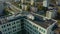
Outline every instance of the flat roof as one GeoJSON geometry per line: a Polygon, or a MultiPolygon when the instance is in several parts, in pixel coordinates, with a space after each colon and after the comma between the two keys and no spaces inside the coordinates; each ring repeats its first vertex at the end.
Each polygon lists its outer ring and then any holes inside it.
{"type": "Polygon", "coordinates": [[[3,20],[0,19],[0,25],[5,23],[17,20],[23,17],[24,18],[27,17],[24,15],[31,14],[33,15],[35,19],[34,20],[26,18],[28,19],[26,20],[29,20],[38,25],[44,28],[47,28],[51,25],[57,21],[51,19],[47,19],[46,17],[45,21],[43,16],[40,16],[30,13],[27,12],[26,14],[25,12],[21,14],[24,14],[20,16],[16,16],[12,17],[14,16],[10,17],[10,20],[9,18],[7,19],[3,17],[3,20]],[[4,21],[6,22],[3,22],[4,21]],[[24,17],[24,16],[25,16],[25,17],[24,17]]]}
{"type": "Polygon", "coordinates": [[[27,20],[29,20],[38,25],[39,25],[44,28],[47,28],[51,25],[57,21],[51,20],[53,19],[48,19],[44,20],[43,17],[35,15],[34,16],[35,19],[34,20],[30,19],[27,20]]]}
{"type": "Polygon", "coordinates": [[[24,18],[24,16],[19,16],[17,17],[13,16],[12,18],[12,15],[9,19],[9,16],[7,20],[7,17],[1,17],[0,20],[0,25],[8,23],[14,21],[24,18]]]}

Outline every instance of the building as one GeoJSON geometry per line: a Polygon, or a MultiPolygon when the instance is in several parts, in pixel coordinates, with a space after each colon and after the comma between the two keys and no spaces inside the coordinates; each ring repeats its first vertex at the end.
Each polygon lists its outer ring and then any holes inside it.
{"type": "MultiPolygon", "coordinates": [[[[54,27],[57,22],[55,20],[46,18],[47,17],[38,16],[34,14],[31,14],[27,13],[29,14],[24,16],[20,15],[10,16],[3,18],[0,19],[0,33],[5,34],[17,34],[17,32],[20,32],[20,34],[53,34],[54,32],[54,27]],[[3,21],[3,22],[2,23],[2,21],[3,21]]],[[[23,13],[23,15],[24,15],[24,14],[23,13]]]]}
{"type": "Polygon", "coordinates": [[[50,0],[43,0],[43,6],[45,7],[49,7],[50,0]]]}
{"type": "Polygon", "coordinates": [[[22,10],[27,10],[27,5],[23,5],[25,4],[21,5],[22,6],[22,10]]]}
{"type": "Polygon", "coordinates": [[[50,18],[51,19],[56,17],[57,15],[57,11],[55,10],[50,10],[46,12],[46,17],[50,18]]]}
{"type": "Polygon", "coordinates": [[[2,33],[3,34],[18,34],[16,33],[20,31],[20,34],[21,34],[21,29],[22,31],[21,26],[21,18],[16,16],[17,17],[13,16],[9,16],[9,17],[0,18],[0,34],[2,33]],[[3,21],[3,22],[2,23],[2,21],[3,21]]]}
{"type": "Polygon", "coordinates": [[[26,32],[26,34],[53,34],[54,33],[53,28],[55,26],[56,22],[54,20],[48,19],[45,20],[45,18],[38,16],[37,17],[36,14],[34,19],[31,19],[27,18],[29,19],[24,19],[24,28],[26,32]],[[49,24],[49,22],[50,22],[50,23],[49,24]],[[53,22],[54,22],[54,23],[53,24],[53,22]]]}
{"type": "MultiPolygon", "coordinates": [[[[26,9],[27,9],[27,5],[29,5],[30,7],[34,8],[33,11],[36,9],[36,13],[38,9],[37,8],[36,6],[32,5],[38,2],[40,2],[39,0],[38,1],[37,0],[32,0],[30,1],[30,0],[21,0],[21,4],[17,4],[17,5],[20,5],[18,7],[16,5],[14,5],[14,3],[6,2],[9,5],[8,8],[12,9],[13,12],[13,15],[10,16],[10,15],[6,17],[0,18],[0,32],[1,34],[18,34],[17,32],[20,32],[19,34],[54,34],[54,31],[56,28],[55,28],[55,25],[56,25],[57,21],[53,19],[49,19],[49,18],[42,16],[35,13],[35,12],[26,12],[26,9]],[[20,6],[23,6],[20,8],[20,6]],[[14,12],[14,11],[16,11],[14,12]],[[20,12],[22,12],[20,13],[20,12]],[[25,10],[24,9],[25,9],[25,10]],[[55,29],[54,28],[55,28],[55,29]]],[[[43,1],[43,5],[44,5],[44,7],[48,7],[48,4],[47,3],[48,1],[46,0],[43,1]],[[46,3],[46,5],[44,5],[46,3]]],[[[49,13],[50,16],[50,13],[49,13]]]]}

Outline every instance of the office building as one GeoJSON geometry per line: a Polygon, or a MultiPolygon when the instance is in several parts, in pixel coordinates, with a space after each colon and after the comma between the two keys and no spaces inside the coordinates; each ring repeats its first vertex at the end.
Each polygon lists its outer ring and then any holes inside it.
{"type": "Polygon", "coordinates": [[[54,34],[54,30],[53,32],[56,22],[55,21],[51,19],[47,19],[39,16],[35,16],[35,17],[36,18],[32,19],[27,18],[29,19],[24,19],[24,28],[26,32],[26,34],[54,34]],[[54,23],[53,24],[53,22],[54,22],[54,23]]]}
{"type": "Polygon", "coordinates": [[[0,34],[18,34],[16,33],[20,31],[20,34],[21,34],[21,17],[14,16],[10,16],[8,17],[0,18],[0,34]]]}

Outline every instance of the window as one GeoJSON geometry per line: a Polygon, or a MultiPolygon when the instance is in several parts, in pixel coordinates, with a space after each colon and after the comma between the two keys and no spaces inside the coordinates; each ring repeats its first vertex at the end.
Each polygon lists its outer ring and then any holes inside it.
{"type": "Polygon", "coordinates": [[[9,28],[8,29],[9,31],[9,28]]]}
{"type": "Polygon", "coordinates": [[[3,29],[3,26],[2,27],[3,29]]]}
{"type": "Polygon", "coordinates": [[[11,28],[8,28],[8,30],[11,30],[11,28]]]}
{"type": "Polygon", "coordinates": [[[22,25],[18,24],[18,28],[19,27],[22,25]]]}
{"type": "Polygon", "coordinates": [[[22,6],[20,4],[20,9],[22,9],[22,6]]]}
{"type": "Polygon", "coordinates": [[[15,32],[17,30],[15,29],[12,31],[15,32]]]}
{"type": "Polygon", "coordinates": [[[59,27],[55,24],[52,28],[51,30],[53,31],[57,28],[59,27]]]}
{"type": "Polygon", "coordinates": [[[16,26],[11,27],[14,28],[16,28],[16,26]]]}
{"type": "Polygon", "coordinates": [[[7,34],[9,33],[4,33],[7,34]]]}
{"type": "Polygon", "coordinates": [[[5,28],[7,26],[3,25],[2,28],[5,28]]]}
{"type": "Polygon", "coordinates": [[[11,24],[14,25],[16,23],[14,22],[11,24]]]}
{"type": "Polygon", "coordinates": [[[46,32],[44,31],[43,31],[44,33],[46,32]]]}
{"type": "Polygon", "coordinates": [[[15,22],[14,23],[15,25],[15,22]]]}
{"type": "Polygon", "coordinates": [[[20,30],[20,28],[16,29],[19,30],[20,30]]]}
{"type": "Polygon", "coordinates": [[[10,26],[12,24],[7,24],[7,26],[10,26]]]}
{"type": "Polygon", "coordinates": [[[3,29],[3,32],[6,32],[7,30],[8,29],[3,29]]]}
{"type": "Polygon", "coordinates": [[[39,28],[40,31],[44,33],[46,32],[43,30],[44,29],[39,28]]]}
{"type": "Polygon", "coordinates": [[[5,24],[4,27],[5,29],[5,24]]]}
{"type": "Polygon", "coordinates": [[[16,21],[16,23],[20,23],[20,21],[16,21]]]}
{"type": "Polygon", "coordinates": [[[1,30],[0,33],[1,34],[2,34],[1,30]]]}
{"type": "Polygon", "coordinates": [[[6,28],[5,31],[7,31],[6,28]]]}
{"type": "Polygon", "coordinates": [[[10,34],[13,32],[10,32],[12,31],[8,32],[10,34]]]}
{"type": "Polygon", "coordinates": [[[41,34],[40,31],[39,34],[41,34]]]}
{"type": "Polygon", "coordinates": [[[41,30],[41,28],[38,29],[41,30]]]}
{"type": "Polygon", "coordinates": [[[34,25],[32,26],[36,29],[37,29],[39,28],[34,25]]]}
{"type": "Polygon", "coordinates": [[[40,30],[43,32],[43,29],[40,30]]]}

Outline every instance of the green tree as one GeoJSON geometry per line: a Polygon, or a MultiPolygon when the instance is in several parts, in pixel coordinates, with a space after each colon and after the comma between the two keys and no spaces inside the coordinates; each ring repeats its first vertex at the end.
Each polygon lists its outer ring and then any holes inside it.
{"type": "Polygon", "coordinates": [[[28,4],[27,8],[27,11],[30,11],[30,6],[28,4]]]}
{"type": "Polygon", "coordinates": [[[41,5],[39,5],[37,6],[39,11],[44,9],[45,8],[41,5]]]}

